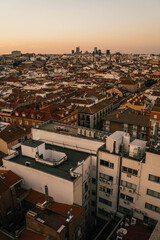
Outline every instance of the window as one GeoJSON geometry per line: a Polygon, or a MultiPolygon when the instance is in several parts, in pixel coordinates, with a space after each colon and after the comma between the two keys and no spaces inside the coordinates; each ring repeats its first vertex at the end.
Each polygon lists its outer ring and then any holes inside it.
{"type": "Polygon", "coordinates": [[[158,207],[154,205],[150,204],[146,202],[145,204],[145,208],[150,209],[148,210],[156,211],[154,212],[160,213],[160,207],[158,207]]]}
{"type": "Polygon", "coordinates": [[[99,189],[100,191],[105,192],[105,188],[106,189],[104,186],[100,185],[99,189]]]}
{"type": "Polygon", "coordinates": [[[149,180],[157,183],[160,183],[160,177],[149,174],[149,180]]]}
{"type": "Polygon", "coordinates": [[[87,115],[87,119],[85,120],[90,121],[90,117],[91,116],[87,115]]]}
{"type": "Polygon", "coordinates": [[[135,125],[133,125],[133,131],[136,131],[137,130],[137,126],[135,125]]]}
{"type": "Polygon", "coordinates": [[[120,198],[126,200],[130,202],[134,202],[134,198],[130,196],[126,195],[122,193],[120,194],[120,198]]]}
{"type": "Polygon", "coordinates": [[[99,202],[100,202],[111,207],[112,206],[112,202],[107,200],[108,199],[106,199],[99,197],[99,202]]]}
{"type": "Polygon", "coordinates": [[[25,125],[28,125],[28,121],[25,121],[25,125]]]}
{"type": "Polygon", "coordinates": [[[95,212],[91,211],[91,216],[95,216],[95,212]]]}
{"type": "Polygon", "coordinates": [[[112,195],[113,191],[113,189],[108,188],[104,186],[100,185],[99,187],[99,191],[105,192],[106,193],[110,195],[112,195]]]}
{"type": "Polygon", "coordinates": [[[91,205],[94,206],[95,206],[95,201],[91,201],[91,205]]]}
{"type": "Polygon", "coordinates": [[[21,125],[22,124],[22,120],[19,120],[19,124],[21,125]]]}
{"type": "Polygon", "coordinates": [[[109,213],[102,208],[103,209],[99,208],[98,209],[98,213],[101,215],[106,216],[110,216],[110,213],[109,213]]]}
{"type": "Polygon", "coordinates": [[[96,195],[96,191],[94,190],[92,190],[92,195],[95,196],[96,195]]]}
{"type": "Polygon", "coordinates": [[[88,185],[86,181],[85,186],[85,192],[89,191],[88,190],[88,185]]]}
{"type": "Polygon", "coordinates": [[[126,187],[129,188],[136,190],[137,186],[137,185],[134,184],[126,181],[121,180],[121,185],[126,187]]]}
{"type": "Polygon", "coordinates": [[[99,176],[100,179],[105,179],[105,180],[113,182],[113,177],[102,173],[100,173],[99,176]]]}
{"type": "Polygon", "coordinates": [[[100,160],[100,165],[110,168],[114,169],[114,163],[108,162],[110,161],[100,160]]]}
{"type": "Polygon", "coordinates": [[[122,171],[129,174],[136,176],[138,175],[138,171],[134,169],[129,168],[122,166],[122,171]]]}
{"type": "Polygon", "coordinates": [[[96,184],[96,179],[94,178],[92,178],[92,184],[96,184]]]}
{"type": "Polygon", "coordinates": [[[147,195],[154,196],[152,197],[159,198],[160,200],[160,192],[157,192],[150,189],[147,189],[147,195]]]}

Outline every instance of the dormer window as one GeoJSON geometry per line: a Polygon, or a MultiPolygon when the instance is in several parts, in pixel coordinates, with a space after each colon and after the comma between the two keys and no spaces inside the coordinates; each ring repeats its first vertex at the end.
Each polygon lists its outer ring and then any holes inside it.
{"type": "Polygon", "coordinates": [[[23,115],[21,116],[26,117],[26,114],[24,113],[21,114],[23,115]]]}
{"type": "Polygon", "coordinates": [[[31,114],[31,118],[34,118],[34,114],[31,114]]]}
{"type": "Polygon", "coordinates": [[[16,114],[14,115],[19,116],[19,113],[17,112],[14,113],[16,114]]]}
{"type": "Polygon", "coordinates": [[[40,119],[40,117],[41,116],[37,115],[37,119],[40,119]]]}

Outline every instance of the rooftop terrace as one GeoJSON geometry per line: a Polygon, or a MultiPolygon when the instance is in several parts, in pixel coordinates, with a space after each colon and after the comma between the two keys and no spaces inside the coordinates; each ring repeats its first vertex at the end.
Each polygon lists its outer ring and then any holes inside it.
{"type": "MultiPolygon", "coordinates": [[[[40,171],[63,178],[69,181],[74,181],[74,180],[73,176],[72,178],[69,171],[73,166],[73,168],[77,167],[78,162],[80,162],[86,159],[90,154],[74,150],[57,146],[55,145],[45,144],[46,148],[46,149],[50,149],[64,153],[67,155],[67,161],[63,162],[59,165],[55,167],[48,166],[35,161],[35,159],[30,157],[24,156],[22,155],[21,148],[16,149],[18,152],[17,156],[16,153],[5,158],[4,159],[8,161],[12,161],[15,163],[20,164],[26,166],[26,162],[28,162],[27,167],[33,168],[40,171]]],[[[36,142],[36,140],[33,141],[36,142]]]]}
{"type": "Polygon", "coordinates": [[[92,129],[80,126],[76,126],[65,123],[55,122],[51,120],[48,121],[41,124],[37,127],[36,128],[46,131],[58,133],[68,135],[74,136],[82,138],[83,137],[90,139],[95,140],[104,140],[104,136],[105,138],[107,133],[105,131],[95,130],[97,129],[92,129]],[[78,129],[82,129],[94,132],[94,137],[89,136],[82,134],[79,133],[78,129]]]}

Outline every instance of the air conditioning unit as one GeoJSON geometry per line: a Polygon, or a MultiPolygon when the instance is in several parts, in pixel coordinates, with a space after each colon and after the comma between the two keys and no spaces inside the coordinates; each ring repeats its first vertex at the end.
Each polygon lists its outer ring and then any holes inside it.
{"type": "Polygon", "coordinates": [[[123,190],[126,188],[124,186],[120,186],[120,190],[124,191],[123,190]]]}
{"type": "Polygon", "coordinates": [[[129,205],[129,201],[124,201],[124,204],[129,205]]]}
{"type": "Polygon", "coordinates": [[[131,219],[131,225],[135,226],[136,225],[137,219],[133,217],[131,219]]]}
{"type": "Polygon", "coordinates": [[[130,194],[131,193],[134,193],[135,190],[133,189],[129,189],[130,194]]]}
{"type": "Polygon", "coordinates": [[[102,178],[99,178],[99,181],[102,181],[102,178]]]}
{"type": "Polygon", "coordinates": [[[112,182],[111,181],[107,181],[107,184],[110,186],[112,186],[112,182]]]}
{"type": "Polygon", "coordinates": [[[136,212],[140,214],[142,212],[138,209],[136,209],[136,212]]]}
{"type": "Polygon", "coordinates": [[[111,195],[108,193],[106,193],[106,196],[109,197],[111,195]]]}

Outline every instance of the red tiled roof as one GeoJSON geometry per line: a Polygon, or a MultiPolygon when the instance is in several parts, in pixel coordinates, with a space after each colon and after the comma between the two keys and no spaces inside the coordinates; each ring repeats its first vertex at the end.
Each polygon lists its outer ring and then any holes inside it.
{"type": "Polygon", "coordinates": [[[35,204],[39,203],[43,203],[45,200],[45,194],[38,192],[34,190],[31,190],[30,194],[26,197],[26,200],[35,204]]]}
{"type": "Polygon", "coordinates": [[[0,176],[2,173],[4,174],[4,178],[2,178],[0,177],[0,182],[4,183],[7,187],[9,187],[17,183],[21,180],[23,179],[11,171],[10,170],[8,171],[0,170],[0,176]]]}
{"type": "Polygon", "coordinates": [[[5,142],[9,143],[14,141],[29,134],[31,130],[29,129],[32,129],[28,126],[24,128],[21,126],[14,124],[10,124],[12,125],[8,125],[4,130],[0,132],[0,138],[4,140],[5,142]]]}
{"type": "MultiPolygon", "coordinates": [[[[72,207],[72,211],[73,215],[75,218],[84,211],[84,208],[80,206],[64,204],[65,203],[53,202],[49,207],[52,211],[57,213],[66,217],[68,216],[68,212],[72,207]]],[[[45,200],[45,194],[38,192],[34,190],[31,190],[30,194],[27,196],[26,200],[36,204],[39,203],[43,203],[45,200]]],[[[50,196],[50,200],[52,199],[50,196]]]]}
{"type": "Polygon", "coordinates": [[[28,229],[25,229],[21,234],[19,238],[17,239],[22,240],[34,240],[32,239],[39,240],[45,240],[46,238],[47,237],[39,233],[34,232],[28,229]]]}

